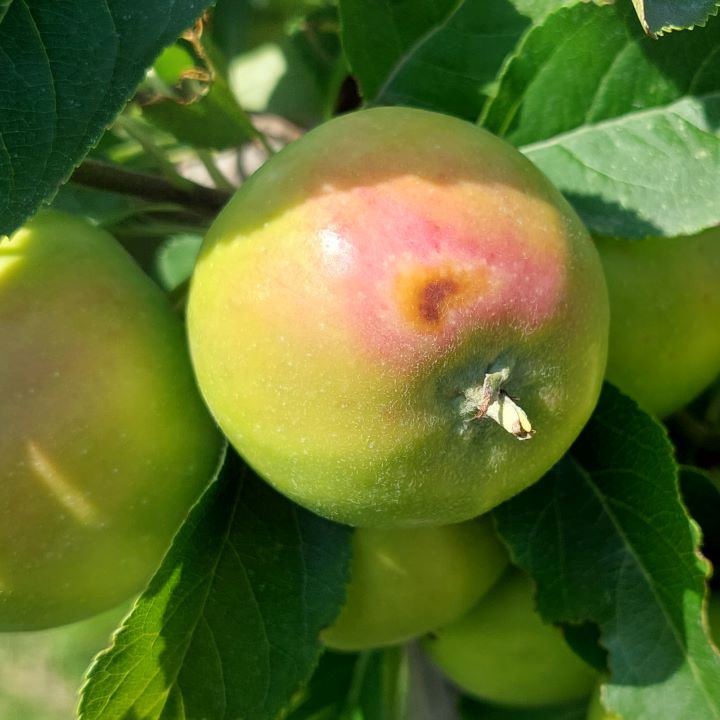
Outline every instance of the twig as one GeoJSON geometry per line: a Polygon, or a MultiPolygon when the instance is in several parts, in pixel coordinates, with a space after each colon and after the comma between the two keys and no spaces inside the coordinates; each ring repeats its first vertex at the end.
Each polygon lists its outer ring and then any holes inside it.
{"type": "Polygon", "coordinates": [[[299,139],[305,132],[303,128],[280,116],[267,113],[254,113],[250,115],[252,123],[256,130],[265,136],[269,136],[280,141],[283,146],[288,144],[293,141],[299,139]]]}
{"type": "Polygon", "coordinates": [[[232,184],[225,176],[217,165],[211,152],[207,150],[199,148],[195,150],[197,156],[207,171],[209,176],[215,187],[232,193],[235,189],[232,184]]]}
{"type": "Polygon", "coordinates": [[[140,122],[126,115],[121,115],[116,118],[115,124],[131,138],[140,144],[144,151],[153,158],[168,181],[178,187],[184,188],[188,186],[189,181],[178,173],[176,168],[168,158],[164,150],[158,146],[155,139],[149,129],[140,122]]]}
{"type": "Polygon", "coordinates": [[[75,171],[70,179],[74,183],[88,187],[130,195],[154,202],[172,202],[195,210],[206,216],[214,216],[223,207],[230,197],[230,193],[217,189],[207,188],[188,181],[189,185],[183,188],[179,188],[160,177],[123,168],[96,160],[86,159],[75,171]]]}

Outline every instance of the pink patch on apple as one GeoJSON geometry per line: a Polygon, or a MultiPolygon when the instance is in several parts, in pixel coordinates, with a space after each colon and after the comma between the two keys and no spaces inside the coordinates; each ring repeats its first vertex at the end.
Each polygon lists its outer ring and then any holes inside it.
{"type": "Polygon", "coordinates": [[[321,199],[321,205],[333,205],[327,211],[328,222],[316,233],[327,281],[337,285],[332,294],[344,299],[346,322],[358,330],[360,349],[381,362],[400,368],[414,365],[420,360],[433,360],[452,348],[467,331],[505,323],[529,334],[551,318],[564,293],[564,263],[559,260],[559,246],[533,247],[509,221],[500,222],[492,233],[473,224],[472,208],[459,209],[453,222],[435,220],[432,209],[424,204],[427,188],[413,197],[390,180],[379,187],[358,187],[344,193],[342,203],[337,197],[321,199]]]}

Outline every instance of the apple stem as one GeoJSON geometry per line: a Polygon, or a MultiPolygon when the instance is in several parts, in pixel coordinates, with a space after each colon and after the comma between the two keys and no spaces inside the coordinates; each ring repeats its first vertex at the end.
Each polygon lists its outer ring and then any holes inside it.
{"type": "Polygon", "coordinates": [[[503,388],[510,376],[510,367],[503,367],[495,371],[489,370],[485,375],[482,385],[477,385],[464,390],[464,401],[461,407],[461,411],[465,416],[469,416],[467,423],[485,418],[490,418],[508,432],[520,440],[530,439],[534,433],[532,426],[524,410],[507,394],[503,388]]]}

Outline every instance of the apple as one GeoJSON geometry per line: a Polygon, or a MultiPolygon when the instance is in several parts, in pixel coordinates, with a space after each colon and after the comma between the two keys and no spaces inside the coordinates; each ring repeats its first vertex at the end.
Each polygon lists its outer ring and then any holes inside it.
{"type": "Polygon", "coordinates": [[[638,401],[647,410],[662,418],[681,408],[694,398],[720,374],[720,228],[714,228],[692,237],[633,240],[598,238],[596,242],[606,275],[610,299],[611,315],[607,378],[638,401]]]}
{"type": "Polygon", "coordinates": [[[0,382],[0,625],[2,631],[36,629],[72,622],[111,608],[141,590],[160,561],[180,523],[213,474],[221,449],[221,438],[195,387],[181,323],[162,293],[109,235],[81,219],[45,211],[0,245],[0,335],[2,339],[0,382]]]}
{"type": "Polygon", "coordinates": [[[400,643],[451,622],[467,612],[496,581],[507,565],[507,552],[496,536],[489,518],[484,517],[459,524],[434,527],[402,528],[357,528],[353,534],[351,576],[344,606],[334,625],[323,632],[322,639],[328,647],[344,650],[361,650],[400,643]]]}
{"type": "Polygon", "coordinates": [[[425,649],[436,664],[454,683],[467,692],[484,700],[506,705],[531,707],[566,703],[589,695],[597,679],[597,673],[574,653],[565,642],[559,629],[544,623],[534,608],[533,585],[528,577],[514,569],[501,579],[470,612],[454,623],[437,631],[423,642],[425,649]]]}
{"type": "Polygon", "coordinates": [[[456,523],[477,516],[538,480],[565,452],[587,420],[597,400],[605,368],[609,309],[601,265],[593,244],[576,215],[549,181],[513,147],[470,123],[440,114],[405,108],[375,108],[334,118],[282,150],[245,183],[214,222],[204,242],[192,280],[188,311],[190,348],[199,386],[215,418],[235,447],[264,478],[294,501],[326,517],[356,526],[412,526],[456,523]]]}

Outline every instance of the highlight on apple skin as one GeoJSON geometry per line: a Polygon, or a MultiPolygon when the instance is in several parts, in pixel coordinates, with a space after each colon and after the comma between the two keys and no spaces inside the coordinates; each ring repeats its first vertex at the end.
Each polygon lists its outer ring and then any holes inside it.
{"type": "Polygon", "coordinates": [[[315,129],[277,154],[238,191],[209,230],[193,277],[188,308],[189,340],[199,386],[216,420],[237,449],[262,476],[292,500],[331,519],[358,526],[407,526],[449,524],[476,517],[539,479],[567,450],[595,407],[605,369],[608,322],[607,293],[595,246],[572,209],[544,176],[514,148],[472,124],[440,114],[405,108],[377,108],[340,116],[315,129]]]}
{"type": "Polygon", "coordinates": [[[611,315],[607,378],[639,402],[643,408],[659,417],[665,417],[686,405],[705,389],[720,373],[720,228],[714,228],[691,237],[655,238],[640,240],[597,238],[596,242],[605,271],[610,299],[611,315]]]}
{"type": "Polygon", "coordinates": [[[559,629],[544,623],[535,610],[532,580],[514,568],[503,577],[470,612],[454,623],[437,631],[422,642],[431,658],[447,677],[466,692],[483,700],[510,706],[529,707],[563,704],[589,696],[597,680],[597,672],[574,654],[565,642],[559,629]]]}
{"type": "Polygon", "coordinates": [[[197,391],[187,353],[182,325],[164,296],[111,236],[81,219],[45,211],[0,245],[0,331],[3,341],[0,386],[0,631],[29,630],[69,623],[109,609],[140,591],[153,573],[186,514],[212,476],[220,454],[221,438],[197,391]]]}
{"type": "Polygon", "coordinates": [[[335,623],[322,633],[322,641],[329,647],[342,650],[362,650],[400,643],[428,632],[455,620],[469,610],[498,579],[507,565],[507,552],[495,533],[489,518],[484,517],[459,524],[435,527],[403,528],[357,528],[353,535],[351,575],[343,608],[335,623]]]}

